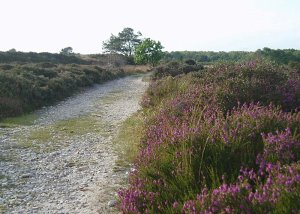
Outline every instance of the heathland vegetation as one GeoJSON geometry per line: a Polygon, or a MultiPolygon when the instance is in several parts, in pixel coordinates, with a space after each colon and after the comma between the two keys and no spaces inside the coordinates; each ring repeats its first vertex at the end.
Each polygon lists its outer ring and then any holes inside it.
{"type": "Polygon", "coordinates": [[[16,116],[62,99],[83,87],[89,86],[95,83],[99,83],[119,77],[138,70],[133,67],[127,70],[125,65],[143,64],[148,63],[156,65],[163,55],[161,43],[150,39],[141,39],[141,32],[135,33],[132,28],[125,28],[116,36],[112,34],[109,39],[103,43],[103,49],[106,54],[83,55],[74,53],[72,47],[68,47],[61,49],[60,54],[28,52],[30,53],[18,52],[14,49],[4,52],[0,52],[0,120],[6,117],[16,116]]]}
{"type": "Polygon", "coordinates": [[[124,128],[120,130],[121,141],[131,141],[131,143],[120,147],[128,157],[123,159],[127,162],[134,159],[134,163],[127,187],[119,191],[119,209],[124,213],[299,213],[300,207],[300,51],[292,49],[278,50],[267,48],[253,52],[192,52],[188,51],[162,52],[163,47],[160,42],[147,38],[142,40],[140,32],[136,33],[130,28],[125,28],[117,35],[113,35],[103,43],[103,49],[109,54],[99,55],[76,55],[71,47],[63,48],[59,54],[41,53],[22,53],[13,49],[7,52],[0,52],[0,119],[24,113],[64,98],[83,87],[125,75],[122,65],[136,63],[141,64],[146,63],[154,66],[151,83],[142,100],[143,109],[125,123],[124,128]]]}
{"type": "Polygon", "coordinates": [[[31,111],[35,109],[66,97],[83,87],[89,86],[95,83],[99,83],[119,77],[125,74],[123,70],[117,66],[113,68],[104,68],[103,65],[110,63],[119,65],[125,64],[127,59],[123,56],[115,55],[106,56],[96,55],[82,57],[71,53],[70,51],[66,50],[68,54],[35,53],[11,52],[0,52],[0,119],[7,117],[19,115],[23,113],[31,111]]]}
{"type": "Polygon", "coordinates": [[[143,109],[141,113],[145,119],[137,157],[134,163],[134,169],[129,178],[129,187],[119,192],[120,202],[119,206],[123,213],[300,213],[300,115],[298,111],[300,106],[300,74],[299,69],[276,63],[261,58],[255,60],[239,63],[220,63],[209,66],[202,67],[192,60],[184,62],[170,62],[155,68],[154,77],[142,101],[143,109]]]}
{"type": "Polygon", "coordinates": [[[208,64],[212,64],[218,62],[245,62],[251,60],[259,59],[263,58],[281,64],[290,64],[291,67],[300,67],[300,50],[290,49],[276,49],[278,50],[268,48],[259,49],[255,52],[235,51],[226,52],[200,51],[185,51],[165,52],[164,60],[168,61],[179,60],[183,61],[188,59],[192,59],[200,63],[208,64]]]}

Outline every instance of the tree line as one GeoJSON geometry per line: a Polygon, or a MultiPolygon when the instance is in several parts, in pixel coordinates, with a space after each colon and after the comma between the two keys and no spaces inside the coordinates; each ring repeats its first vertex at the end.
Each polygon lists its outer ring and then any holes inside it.
{"type": "Polygon", "coordinates": [[[279,64],[288,64],[292,67],[300,67],[300,50],[290,49],[272,49],[265,47],[254,52],[240,51],[234,51],[226,52],[222,51],[218,52],[208,51],[181,51],[165,52],[163,60],[170,61],[175,60],[184,61],[188,59],[192,59],[198,62],[207,63],[212,63],[225,61],[228,62],[243,62],[255,59],[262,58],[266,59],[270,61],[273,61],[279,64]]]}

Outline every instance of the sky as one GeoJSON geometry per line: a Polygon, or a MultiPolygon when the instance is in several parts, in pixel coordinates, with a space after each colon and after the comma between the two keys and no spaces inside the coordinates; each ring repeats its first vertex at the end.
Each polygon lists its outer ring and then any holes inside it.
{"type": "Polygon", "coordinates": [[[126,27],[132,27],[135,31],[139,31],[146,37],[160,41],[167,51],[231,51],[235,50],[248,51],[253,51],[267,47],[275,49],[285,49],[289,48],[300,49],[300,0],[16,0],[0,0],[0,51],[5,51],[14,48],[18,51],[50,52],[57,53],[63,48],[71,46],[75,53],[89,54],[102,52],[102,42],[108,39],[112,33],[116,35],[126,27]]]}

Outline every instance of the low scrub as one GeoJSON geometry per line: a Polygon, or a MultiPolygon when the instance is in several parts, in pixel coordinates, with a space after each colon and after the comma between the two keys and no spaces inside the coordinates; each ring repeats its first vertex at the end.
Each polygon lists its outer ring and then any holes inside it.
{"type": "Polygon", "coordinates": [[[187,61],[183,63],[181,62],[175,61],[164,64],[161,65],[154,68],[153,71],[153,78],[156,79],[157,79],[168,76],[176,76],[182,74],[186,74],[192,72],[198,71],[203,69],[203,66],[201,65],[197,65],[195,61],[191,60],[187,60],[187,61]]]}
{"type": "Polygon", "coordinates": [[[271,213],[299,213],[300,191],[300,114],[297,110],[300,106],[300,82],[299,75],[285,67],[262,62],[249,62],[241,64],[221,64],[201,71],[174,77],[166,77],[152,82],[142,102],[146,115],[144,135],[141,140],[141,147],[140,152],[135,161],[135,171],[130,175],[129,188],[119,191],[120,201],[119,208],[125,213],[271,213]]]}
{"type": "Polygon", "coordinates": [[[113,79],[124,75],[124,72],[120,70],[107,70],[95,65],[89,65],[67,64],[68,65],[48,63],[42,62],[44,63],[28,64],[2,64],[0,67],[0,119],[6,117],[19,115],[45,105],[64,98],[70,95],[75,91],[83,87],[89,86],[95,83],[99,83],[113,79]]]}
{"type": "Polygon", "coordinates": [[[171,96],[176,93],[186,93],[186,89],[196,88],[201,91],[202,96],[206,96],[210,101],[214,100],[215,104],[220,107],[224,113],[231,109],[239,103],[259,102],[264,105],[268,105],[272,102],[275,106],[279,105],[286,111],[294,110],[300,106],[300,78],[298,73],[283,66],[279,66],[271,63],[259,61],[252,61],[241,64],[219,64],[196,72],[192,72],[188,75],[182,77],[178,76],[174,78],[167,78],[153,82],[148,91],[148,95],[144,101],[146,102],[151,100],[152,104],[150,105],[155,105],[155,100],[159,101],[164,95],[171,96]],[[176,91],[170,94],[174,90],[176,91]]]}

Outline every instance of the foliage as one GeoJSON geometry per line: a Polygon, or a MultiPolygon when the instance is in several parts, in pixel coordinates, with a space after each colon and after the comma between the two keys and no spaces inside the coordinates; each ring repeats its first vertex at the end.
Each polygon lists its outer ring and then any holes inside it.
{"type": "Polygon", "coordinates": [[[153,66],[157,65],[160,60],[161,60],[163,56],[163,52],[162,51],[163,47],[159,41],[155,41],[150,39],[151,38],[146,38],[141,44],[136,47],[135,52],[135,62],[138,64],[146,64],[148,63],[152,65],[153,66]]]}
{"type": "Polygon", "coordinates": [[[100,83],[115,78],[124,74],[122,70],[109,71],[95,65],[85,65],[71,64],[67,65],[59,64],[47,64],[43,63],[41,64],[33,64],[13,65],[8,69],[0,69],[0,119],[5,117],[18,115],[27,112],[70,95],[75,91],[83,87],[92,85],[94,83],[100,83]]]}
{"type": "Polygon", "coordinates": [[[299,212],[300,188],[300,113],[294,110],[300,107],[300,102],[293,102],[299,98],[299,75],[289,70],[285,67],[259,61],[237,64],[221,64],[201,71],[173,77],[169,76],[152,82],[142,103],[146,114],[144,137],[142,137],[140,153],[135,161],[135,170],[131,173],[128,188],[120,191],[120,208],[123,213],[253,213],[263,213],[278,212],[295,213],[299,212]],[[289,85],[289,91],[282,90],[289,85]],[[290,80],[296,80],[292,85],[290,80]],[[277,107],[270,102],[283,107],[277,107]]]}
{"type": "Polygon", "coordinates": [[[45,53],[39,53],[31,52],[27,53],[23,52],[13,52],[10,51],[6,52],[0,52],[0,63],[11,63],[15,62],[22,63],[46,63],[44,62],[50,63],[69,64],[73,63],[80,64],[89,64],[89,62],[85,60],[84,60],[78,56],[72,55],[56,54],[44,52],[45,53]]]}
{"type": "Polygon", "coordinates": [[[300,50],[290,49],[285,49],[283,50],[279,49],[275,50],[266,47],[261,50],[260,49],[256,51],[256,54],[259,55],[263,56],[263,57],[281,64],[287,64],[290,62],[300,62],[300,50]]]}
{"type": "Polygon", "coordinates": [[[254,52],[238,51],[223,52],[223,51],[218,52],[208,51],[181,51],[169,52],[165,53],[164,60],[168,61],[177,60],[181,60],[181,61],[190,59],[207,64],[219,62],[243,62],[255,59],[261,58],[266,59],[270,61],[274,61],[280,64],[296,63],[300,63],[300,50],[290,49],[278,49],[276,50],[268,48],[263,48],[262,50],[260,49],[254,52]]]}
{"type": "Polygon", "coordinates": [[[243,103],[248,102],[260,102],[265,105],[267,105],[271,102],[276,105],[281,105],[284,110],[291,110],[300,106],[300,84],[299,75],[295,74],[285,67],[271,63],[262,61],[250,61],[250,62],[234,65],[236,64],[224,64],[217,66],[208,69],[208,72],[203,73],[203,81],[207,81],[215,86],[216,98],[224,112],[228,111],[235,106],[237,102],[243,103]]]}
{"type": "Polygon", "coordinates": [[[17,49],[13,48],[9,50],[7,51],[9,52],[16,52],[16,50],[17,49]]]}
{"type": "Polygon", "coordinates": [[[109,40],[104,42],[103,43],[103,50],[108,53],[115,53],[122,54],[126,56],[132,56],[134,52],[135,47],[139,44],[141,43],[141,39],[139,37],[143,35],[139,32],[138,31],[136,35],[133,30],[134,29],[126,27],[128,28],[125,28],[116,36],[112,34],[109,40]]]}
{"type": "MultiPolygon", "coordinates": [[[[62,99],[70,95],[83,87],[89,86],[95,83],[99,83],[119,77],[125,74],[134,73],[138,67],[129,67],[125,66],[129,63],[129,58],[119,54],[97,54],[92,55],[66,54],[39,53],[29,52],[30,53],[9,51],[7,52],[0,52],[0,120],[7,117],[12,117],[31,111],[40,107],[62,99]]],[[[64,51],[71,52],[71,47],[67,47],[64,51]]]]}
{"type": "Polygon", "coordinates": [[[253,57],[253,53],[252,52],[234,51],[227,52],[219,51],[221,52],[205,51],[175,51],[171,52],[166,52],[164,56],[164,60],[169,61],[177,60],[181,61],[190,60],[194,60],[198,62],[205,63],[205,64],[219,62],[225,61],[230,62],[239,62],[246,61],[252,58],[253,57]]]}
{"type": "Polygon", "coordinates": [[[67,48],[63,48],[60,52],[60,54],[67,55],[73,55],[74,53],[73,52],[73,48],[71,47],[65,47],[67,48]]]}
{"type": "Polygon", "coordinates": [[[153,78],[156,79],[157,79],[168,76],[176,76],[182,74],[186,74],[192,72],[200,71],[201,70],[205,68],[201,65],[194,63],[196,64],[191,64],[190,62],[186,63],[187,62],[184,63],[176,61],[172,61],[174,62],[165,63],[153,68],[152,70],[153,72],[153,78]]]}

